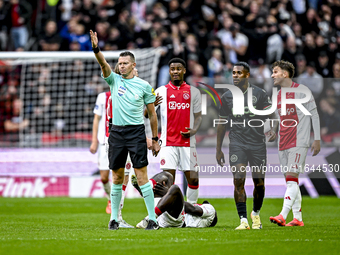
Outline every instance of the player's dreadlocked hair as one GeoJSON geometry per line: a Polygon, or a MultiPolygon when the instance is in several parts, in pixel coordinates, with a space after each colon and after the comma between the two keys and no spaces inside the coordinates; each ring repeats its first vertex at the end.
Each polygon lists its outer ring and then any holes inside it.
{"type": "Polygon", "coordinates": [[[289,78],[292,78],[294,76],[295,68],[293,64],[287,61],[281,60],[277,61],[272,64],[272,69],[277,66],[281,68],[283,70],[287,71],[289,74],[289,78]]]}
{"type": "Polygon", "coordinates": [[[243,61],[239,62],[238,62],[233,65],[236,66],[243,66],[245,70],[249,73],[250,72],[250,68],[248,64],[245,62],[241,62],[243,61]]]}
{"type": "Polygon", "coordinates": [[[130,56],[131,61],[134,63],[135,63],[135,58],[134,54],[129,51],[123,51],[125,52],[121,52],[119,56],[120,57],[130,56]]]}

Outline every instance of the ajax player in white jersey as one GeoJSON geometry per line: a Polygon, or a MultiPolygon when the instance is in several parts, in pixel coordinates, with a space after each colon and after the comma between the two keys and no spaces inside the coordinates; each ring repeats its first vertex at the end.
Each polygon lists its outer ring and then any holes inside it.
{"type": "MultiPolygon", "coordinates": [[[[195,135],[200,126],[202,121],[201,112],[201,95],[198,89],[186,83],[183,79],[186,72],[186,63],[181,58],[174,58],[169,61],[169,72],[171,80],[167,85],[159,87],[155,92],[158,95],[163,98],[163,102],[159,105],[161,118],[161,133],[160,168],[172,174],[175,180],[176,169],[184,172],[188,183],[187,194],[187,201],[193,204],[197,202],[199,191],[199,182],[197,169],[199,165],[197,158],[195,135]]],[[[155,205],[159,202],[156,199],[155,205]]]]}
{"type": "MultiPolygon", "coordinates": [[[[205,201],[201,204],[192,204],[184,201],[183,195],[180,189],[177,185],[172,185],[173,181],[173,176],[169,173],[165,171],[157,174],[150,179],[150,183],[152,183],[155,197],[161,198],[155,208],[155,212],[157,216],[157,222],[161,228],[171,228],[169,227],[180,228],[184,227],[199,228],[212,227],[216,225],[217,221],[217,214],[215,208],[207,201],[205,201]]],[[[147,219],[144,219],[138,228],[144,228],[148,225],[147,219]]],[[[132,179],[133,186],[141,193],[141,191],[136,180],[132,179]]]]}
{"type": "MultiPolygon", "coordinates": [[[[283,95],[281,95],[282,89],[278,92],[278,105],[277,107],[280,118],[279,135],[279,155],[280,163],[285,175],[287,186],[284,198],[283,208],[280,214],[274,217],[270,217],[270,221],[281,226],[305,226],[302,220],[301,205],[302,199],[298,181],[299,174],[304,172],[305,161],[310,142],[311,122],[313,127],[314,137],[314,141],[311,147],[314,156],[318,154],[320,150],[320,122],[315,101],[310,91],[306,86],[293,82],[292,78],[294,74],[294,67],[290,62],[281,60],[273,63],[273,72],[272,77],[274,82],[274,86],[280,86],[281,88],[301,88],[310,93],[311,96],[308,102],[301,104],[312,115],[306,115],[294,104],[287,104],[286,109],[286,115],[281,110],[281,106],[283,95]],[[286,225],[286,219],[290,210],[292,210],[294,219],[286,225]]],[[[306,97],[305,93],[295,92],[290,92],[285,94],[287,99],[301,99],[306,97]]]]}

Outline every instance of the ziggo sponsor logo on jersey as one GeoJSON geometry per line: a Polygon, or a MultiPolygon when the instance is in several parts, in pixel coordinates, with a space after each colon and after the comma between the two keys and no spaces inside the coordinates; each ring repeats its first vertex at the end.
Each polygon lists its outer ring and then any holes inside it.
{"type": "Polygon", "coordinates": [[[172,110],[179,109],[183,109],[190,108],[190,104],[188,103],[178,103],[174,101],[170,101],[169,104],[169,109],[172,110]]]}

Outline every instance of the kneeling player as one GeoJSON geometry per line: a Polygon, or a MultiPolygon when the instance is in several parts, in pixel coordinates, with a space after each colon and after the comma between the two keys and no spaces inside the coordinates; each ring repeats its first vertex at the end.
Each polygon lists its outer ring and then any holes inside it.
{"type": "MultiPolygon", "coordinates": [[[[163,172],[156,175],[150,180],[153,184],[155,197],[162,197],[155,208],[156,215],[158,216],[157,220],[160,227],[164,228],[171,227],[192,227],[196,228],[211,227],[215,226],[217,222],[217,214],[215,209],[208,201],[204,201],[203,204],[192,204],[184,201],[183,195],[180,189],[177,185],[173,185],[172,175],[166,172],[163,172]]],[[[145,224],[137,226],[137,228],[143,228],[147,226],[147,218],[142,221],[145,224]]],[[[132,184],[139,190],[136,182],[132,180],[132,184]]]]}

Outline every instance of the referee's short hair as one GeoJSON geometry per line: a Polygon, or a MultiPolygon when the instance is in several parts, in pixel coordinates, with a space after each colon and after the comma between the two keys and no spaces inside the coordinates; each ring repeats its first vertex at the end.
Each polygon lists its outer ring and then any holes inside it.
{"type": "Polygon", "coordinates": [[[119,56],[120,57],[130,56],[131,61],[134,63],[135,63],[135,57],[133,53],[129,51],[123,51],[125,52],[121,52],[119,56]]]}
{"type": "Polygon", "coordinates": [[[178,63],[182,64],[184,68],[186,68],[186,64],[184,60],[180,58],[175,58],[171,59],[168,63],[168,67],[169,66],[173,63],[178,63]]]}
{"type": "Polygon", "coordinates": [[[250,71],[250,66],[245,62],[240,61],[240,62],[235,63],[234,66],[243,66],[245,70],[249,73],[250,71]]]}

